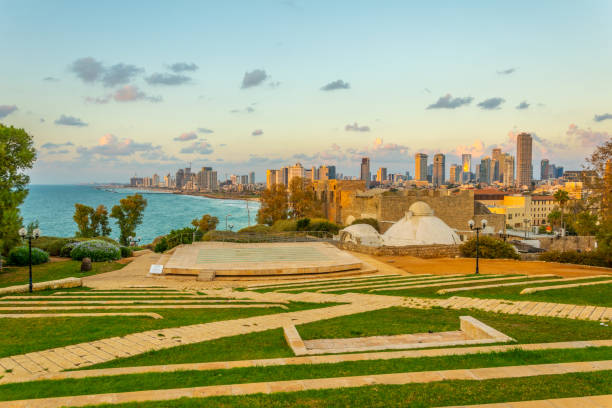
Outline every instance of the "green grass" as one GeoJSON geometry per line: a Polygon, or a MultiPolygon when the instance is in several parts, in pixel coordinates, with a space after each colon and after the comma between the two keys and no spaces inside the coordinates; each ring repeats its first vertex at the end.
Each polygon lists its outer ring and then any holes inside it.
{"type": "Polygon", "coordinates": [[[219,408],[238,407],[277,408],[318,407],[333,408],[356,407],[385,408],[390,407],[417,408],[504,402],[509,401],[520,401],[608,394],[612,393],[612,371],[595,372],[479,381],[446,381],[421,384],[393,385],[377,385],[364,387],[306,391],[300,392],[202,398],[184,398],[170,401],[144,402],[110,405],[99,405],[98,408],[160,408],[164,407],[183,408],[219,408]]]}
{"type": "MultiPolygon", "coordinates": [[[[33,266],[33,280],[35,283],[71,277],[83,277],[117,270],[122,268],[126,265],[115,262],[100,262],[92,263],[93,267],[91,271],[85,272],[80,271],[81,261],[65,260],[67,261],[51,262],[33,266]]],[[[0,275],[0,287],[4,287],[29,283],[29,268],[27,267],[4,267],[0,275]]]]}
{"type": "Polygon", "coordinates": [[[328,304],[291,303],[288,310],[277,308],[215,309],[156,309],[154,305],[145,309],[113,309],[108,312],[155,312],[161,314],[165,319],[153,319],[146,317],[67,317],[12,319],[0,319],[0,349],[0,357],[41,350],[132,333],[171,327],[176,327],[222,320],[228,320],[329,306],[328,304]]]}
{"type": "Polygon", "coordinates": [[[491,353],[463,356],[425,357],[419,358],[347,362],[327,364],[281,365],[277,366],[237,368],[224,370],[186,371],[163,373],[150,373],[95,377],[76,379],[34,381],[27,384],[9,384],[0,386],[0,399],[7,400],[90,394],[158,389],[186,388],[190,387],[258,382],[368,375],[436,370],[468,369],[475,368],[558,363],[585,361],[607,360],[612,358],[612,347],[600,347],[602,348],[529,351],[516,350],[500,353],[491,353]]]}
{"type": "Polygon", "coordinates": [[[345,316],[310,323],[297,326],[298,331],[303,339],[344,338],[383,335],[389,335],[444,331],[459,329],[459,316],[469,315],[515,339],[520,343],[534,343],[579,340],[612,339],[612,327],[602,326],[598,322],[530,316],[514,315],[503,315],[475,310],[452,310],[439,308],[425,309],[414,309],[398,307],[384,309],[345,316]]]}

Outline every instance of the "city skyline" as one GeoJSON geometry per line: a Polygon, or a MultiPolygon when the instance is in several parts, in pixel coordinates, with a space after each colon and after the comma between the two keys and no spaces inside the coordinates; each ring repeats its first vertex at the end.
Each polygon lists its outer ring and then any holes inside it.
{"type": "Polygon", "coordinates": [[[452,164],[462,163],[461,154],[470,153],[475,164],[495,147],[515,156],[516,135],[521,132],[532,133],[534,170],[544,157],[568,169],[579,169],[586,154],[612,134],[612,110],[608,96],[612,90],[606,69],[612,57],[601,53],[612,33],[606,21],[612,7],[611,3],[516,2],[511,5],[472,2],[441,13],[438,5],[391,3],[385,9],[373,3],[333,2],[250,2],[158,4],[150,9],[144,3],[14,2],[0,0],[0,26],[5,38],[2,54],[9,56],[0,67],[0,123],[24,128],[33,135],[40,156],[31,174],[33,183],[99,182],[124,180],[128,174],[166,173],[191,162],[220,169],[218,174],[256,172],[261,181],[266,169],[300,161],[307,168],[318,164],[337,165],[346,175],[360,175],[360,157],[369,156],[373,169],[384,166],[391,174],[413,169],[415,153],[446,154],[446,176],[452,164]],[[168,19],[179,19],[185,28],[175,29],[168,19]],[[585,60],[601,61],[597,64],[584,64],[585,60]]]}

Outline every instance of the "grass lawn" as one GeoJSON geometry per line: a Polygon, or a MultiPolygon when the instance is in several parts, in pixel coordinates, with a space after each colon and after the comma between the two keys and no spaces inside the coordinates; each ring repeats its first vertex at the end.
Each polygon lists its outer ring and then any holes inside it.
{"type": "Polygon", "coordinates": [[[469,315],[475,318],[515,339],[520,343],[530,343],[583,340],[608,339],[612,338],[612,326],[601,326],[599,322],[530,316],[512,315],[505,315],[474,310],[452,310],[439,308],[425,309],[414,309],[398,307],[384,309],[339,317],[296,326],[298,331],[303,339],[345,338],[384,335],[390,335],[426,332],[430,330],[435,332],[440,331],[459,330],[459,316],[469,315]]]}
{"type": "Polygon", "coordinates": [[[612,358],[612,347],[604,347],[589,349],[536,351],[523,351],[517,350],[501,353],[492,353],[467,356],[426,357],[421,358],[346,362],[329,364],[313,364],[238,368],[223,370],[197,371],[184,371],[165,373],[151,373],[122,375],[73,379],[36,381],[25,384],[8,384],[0,386],[0,399],[9,400],[103,393],[135,391],[154,389],[165,389],[258,382],[338,377],[438,370],[464,369],[584,361],[606,360],[612,358]]]}
{"type": "Polygon", "coordinates": [[[209,408],[246,407],[284,408],[289,407],[323,407],[327,408],[352,407],[370,407],[374,408],[401,407],[417,408],[504,402],[509,401],[519,401],[607,394],[612,393],[612,374],[609,370],[604,372],[584,373],[480,381],[446,381],[423,384],[393,385],[377,385],[364,387],[306,391],[289,393],[261,394],[242,396],[183,399],[168,401],[131,403],[114,405],[101,405],[97,408],[160,408],[164,407],[183,408],[205,407],[209,408]]]}
{"type": "MultiPolygon", "coordinates": [[[[67,261],[51,262],[33,266],[33,282],[40,282],[72,277],[83,277],[117,270],[122,268],[126,265],[115,262],[96,262],[92,263],[93,267],[91,271],[85,272],[80,271],[81,261],[65,260],[67,261]]],[[[4,287],[22,284],[27,284],[29,281],[29,270],[28,266],[22,267],[11,267],[3,267],[0,276],[0,287],[4,287]]]]}
{"type": "Polygon", "coordinates": [[[0,357],[42,350],[110,337],[149,330],[183,326],[222,320],[228,320],[270,314],[287,312],[329,306],[325,304],[297,303],[290,303],[287,310],[276,308],[210,309],[155,309],[155,305],[151,305],[151,309],[142,309],[110,310],[110,312],[155,312],[161,314],[165,319],[153,319],[146,317],[61,317],[17,319],[0,319],[0,333],[5,334],[0,337],[0,357]]]}

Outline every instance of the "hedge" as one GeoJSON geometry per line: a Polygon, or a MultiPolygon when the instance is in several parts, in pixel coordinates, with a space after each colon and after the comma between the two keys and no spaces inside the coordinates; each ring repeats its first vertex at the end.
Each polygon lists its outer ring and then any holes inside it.
{"type": "MultiPolygon", "coordinates": [[[[29,265],[29,250],[27,246],[14,247],[9,253],[8,258],[9,263],[12,265],[22,266],[29,265]]],[[[32,264],[35,265],[41,264],[47,262],[49,259],[49,254],[45,251],[38,248],[32,247],[32,264]]]]}

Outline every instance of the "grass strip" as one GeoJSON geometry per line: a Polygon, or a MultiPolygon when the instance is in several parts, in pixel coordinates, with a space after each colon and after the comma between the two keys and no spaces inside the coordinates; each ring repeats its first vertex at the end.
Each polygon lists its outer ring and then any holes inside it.
{"type": "MultiPolygon", "coordinates": [[[[33,266],[33,278],[34,282],[40,282],[61,279],[69,277],[83,277],[117,270],[122,268],[126,265],[115,262],[96,262],[92,263],[92,271],[80,272],[81,261],[66,260],[68,261],[51,262],[33,266]]],[[[16,285],[25,284],[29,282],[29,270],[27,266],[25,267],[4,267],[0,276],[0,287],[4,287],[16,285]]]]}

